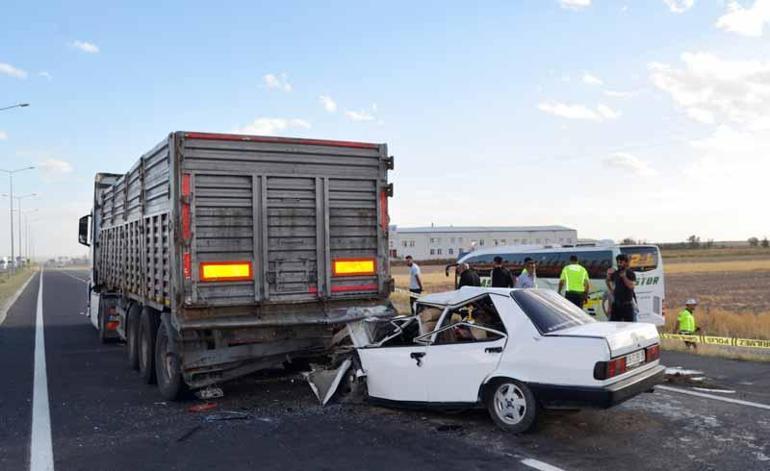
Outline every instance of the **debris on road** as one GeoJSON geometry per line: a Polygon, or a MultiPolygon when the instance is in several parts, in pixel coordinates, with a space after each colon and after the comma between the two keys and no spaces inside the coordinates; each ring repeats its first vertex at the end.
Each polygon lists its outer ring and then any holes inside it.
{"type": "Polygon", "coordinates": [[[211,399],[220,398],[224,396],[223,390],[218,387],[211,386],[206,388],[196,391],[195,395],[200,399],[205,400],[211,399]]]}
{"type": "Polygon", "coordinates": [[[352,360],[349,358],[344,360],[338,368],[333,370],[327,369],[320,369],[314,368],[310,373],[304,373],[304,375],[314,393],[322,405],[326,405],[333,396],[340,384],[342,379],[352,365],[352,360]]]}
{"type": "Polygon", "coordinates": [[[195,404],[190,406],[188,409],[188,412],[195,413],[200,412],[204,412],[212,410],[219,406],[215,403],[207,402],[205,403],[195,404]]]}
{"type": "Polygon", "coordinates": [[[203,420],[206,422],[222,421],[237,420],[244,420],[251,419],[252,415],[244,412],[230,411],[221,411],[221,412],[205,416],[203,420]]]}

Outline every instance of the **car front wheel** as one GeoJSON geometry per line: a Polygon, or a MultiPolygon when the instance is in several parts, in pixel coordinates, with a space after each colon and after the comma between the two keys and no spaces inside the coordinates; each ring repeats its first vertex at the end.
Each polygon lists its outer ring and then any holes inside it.
{"type": "Polygon", "coordinates": [[[534,426],[538,413],[538,405],[532,392],[526,385],[518,381],[506,379],[497,383],[488,396],[487,403],[487,408],[492,419],[498,427],[505,431],[516,433],[526,432],[534,426]]]}

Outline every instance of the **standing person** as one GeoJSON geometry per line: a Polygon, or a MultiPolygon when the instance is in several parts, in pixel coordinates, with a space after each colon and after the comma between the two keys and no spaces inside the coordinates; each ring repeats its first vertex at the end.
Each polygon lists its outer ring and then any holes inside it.
{"type": "Polygon", "coordinates": [[[520,275],[516,278],[515,287],[518,288],[537,288],[536,262],[530,257],[526,257],[524,261],[525,268],[522,271],[520,275]]]}
{"type": "Polygon", "coordinates": [[[499,256],[494,256],[494,266],[491,272],[491,287],[496,288],[512,288],[515,284],[515,278],[511,271],[503,266],[503,259],[499,256]]]}
{"type": "Polygon", "coordinates": [[[410,294],[410,307],[413,315],[415,312],[415,300],[423,290],[423,285],[421,279],[421,271],[419,266],[413,261],[413,257],[408,254],[405,258],[407,266],[411,269],[409,270],[410,278],[409,286],[410,294]]]}
{"type": "Polygon", "coordinates": [[[611,310],[610,321],[623,322],[634,322],[635,285],[636,277],[634,271],[629,269],[629,260],[627,255],[623,254],[616,255],[617,270],[612,268],[608,269],[606,282],[607,286],[613,293],[613,300],[611,310]]]}
{"type": "Polygon", "coordinates": [[[565,297],[574,304],[582,309],[587,298],[590,287],[588,271],[583,266],[578,263],[578,257],[574,254],[569,257],[570,263],[564,267],[560,275],[560,279],[558,287],[558,291],[561,295],[562,289],[566,288],[565,297]]]}
{"type": "MultiPolygon", "coordinates": [[[[686,301],[684,310],[679,313],[678,318],[678,333],[684,335],[694,335],[699,330],[696,326],[694,315],[694,312],[697,305],[697,300],[692,298],[691,298],[686,301]]],[[[690,348],[697,349],[697,345],[695,342],[685,341],[685,344],[688,349],[690,348]]]]}
{"type": "Polygon", "coordinates": [[[459,276],[458,289],[464,286],[473,286],[480,287],[481,283],[480,278],[477,272],[473,269],[466,263],[461,263],[457,265],[457,272],[459,276]]]}

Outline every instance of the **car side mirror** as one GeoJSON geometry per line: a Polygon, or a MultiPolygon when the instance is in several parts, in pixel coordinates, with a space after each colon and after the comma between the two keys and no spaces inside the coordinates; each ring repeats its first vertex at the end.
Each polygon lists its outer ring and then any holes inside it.
{"type": "Polygon", "coordinates": [[[84,216],[79,219],[78,236],[78,241],[81,245],[90,246],[89,237],[88,239],[91,214],[84,216]]]}

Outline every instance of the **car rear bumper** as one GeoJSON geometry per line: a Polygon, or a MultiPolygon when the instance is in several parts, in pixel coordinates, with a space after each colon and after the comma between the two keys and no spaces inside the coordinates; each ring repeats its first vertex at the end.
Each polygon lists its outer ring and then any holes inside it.
{"type": "Polygon", "coordinates": [[[538,384],[529,384],[540,404],[548,408],[608,408],[621,403],[641,393],[652,390],[654,386],[663,382],[665,374],[665,367],[659,364],[651,369],[604,387],[573,387],[560,385],[538,384]]]}

